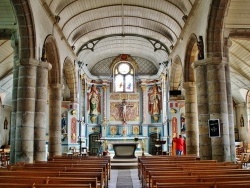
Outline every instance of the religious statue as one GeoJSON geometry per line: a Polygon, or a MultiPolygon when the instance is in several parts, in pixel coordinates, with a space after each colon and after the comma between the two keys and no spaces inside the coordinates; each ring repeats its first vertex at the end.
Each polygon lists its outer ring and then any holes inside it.
{"type": "Polygon", "coordinates": [[[66,119],[66,115],[64,114],[61,119],[61,130],[62,134],[66,134],[67,132],[67,126],[66,119]]]}
{"type": "Polygon", "coordinates": [[[96,115],[97,117],[99,113],[100,115],[100,96],[98,91],[95,85],[93,84],[91,87],[90,92],[88,94],[88,100],[89,106],[88,104],[89,111],[89,115],[92,117],[90,117],[92,122],[94,122],[96,118],[96,115]]]}
{"type": "Polygon", "coordinates": [[[154,120],[158,122],[159,121],[159,117],[161,112],[161,95],[158,91],[158,86],[156,85],[154,85],[152,91],[153,89],[152,93],[149,94],[149,113],[152,117],[154,120]]]}
{"type": "Polygon", "coordinates": [[[244,127],[244,120],[243,115],[241,115],[240,122],[240,127],[244,127]]]}
{"type": "Polygon", "coordinates": [[[198,52],[198,60],[200,60],[204,59],[204,50],[203,37],[201,36],[199,36],[199,41],[197,42],[198,52]]]}
{"type": "Polygon", "coordinates": [[[4,129],[6,129],[7,131],[8,127],[8,122],[6,117],[5,116],[4,125],[4,129]]]}

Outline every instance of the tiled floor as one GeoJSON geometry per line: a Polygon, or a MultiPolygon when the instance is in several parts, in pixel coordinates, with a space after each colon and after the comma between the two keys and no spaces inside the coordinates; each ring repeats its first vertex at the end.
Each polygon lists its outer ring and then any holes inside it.
{"type": "Polygon", "coordinates": [[[111,169],[111,178],[109,182],[109,188],[141,188],[140,179],[139,181],[138,174],[138,170],[136,169],[111,169]],[[132,181],[129,180],[127,176],[129,175],[128,171],[130,171],[130,176],[132,180],[132,181]]]}

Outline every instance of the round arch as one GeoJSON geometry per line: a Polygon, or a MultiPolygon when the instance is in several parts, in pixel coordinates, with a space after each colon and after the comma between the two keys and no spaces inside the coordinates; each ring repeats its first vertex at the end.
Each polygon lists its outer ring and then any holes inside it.
{"type": "Polygon", "coordinates": [[[170,90],[181,90],[182,86],[183,78],[182,80],[183,74],[183,70],[181,60],[182,59],[178,56],[176,56],[173,61],[173,63],[171,69],[170,86],[170,90]]]}
{"type": "Polygon", "coordinates": [[[77,85],[76,73],[75,70],[73,62],[68,58],[66,58],[63,65],[63,76],[65,83],[63,83],[63,88],[67,87],[69,90],[69,96],[67,96],[66,100],[72,101],[76,101],[77,85]]]}

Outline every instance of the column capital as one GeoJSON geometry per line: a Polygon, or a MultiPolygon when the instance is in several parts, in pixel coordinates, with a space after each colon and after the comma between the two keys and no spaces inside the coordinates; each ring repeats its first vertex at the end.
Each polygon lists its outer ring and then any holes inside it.
{"type": "Polygon", "coordinates": [[[196,68],[200,66],[204,66],[215,65],[224,65],[228,63],[228,59],[225,57],[213,57],[205,59],[197,61],[196,60],[193,64],[193,67],[196,68]]]}
{"type": "Polygon", "coordinates": [[[43,61],[39,63],[38,66],[39,67],[50,70],[52,69],[52,65],[50,63],[46,62],[43,62],[43,61]]]}
{"type": "Polygon", "coordinates": [[[145,91],[146,89],[146,85],[141,85],[142,91],[145,91]]]}
{"type": "Polygon", "coordinates": [[[17,61],[17,65],[20,66],[38,66],[39,62],[38,60],[34,59],[26,58],[28,59],[23,58],[18,60],[17,61]]]}
{"type": "Polygon", "coordinates": [[[107,85],[103,85],[102,87],[105,92],[107,89],[107,85]]]}

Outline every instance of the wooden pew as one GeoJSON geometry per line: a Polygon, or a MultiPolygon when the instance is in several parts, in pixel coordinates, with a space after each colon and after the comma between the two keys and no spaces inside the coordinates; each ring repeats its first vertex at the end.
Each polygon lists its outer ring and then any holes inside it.
{"type": "MultiPolygon", "coordinates": [[[[93,161],[85,161],[85,163],[84,164],[82,160],[81,162],[77,161],[74,162],[70,161],[69,163],[65,163],[69,161],[58,162],[59,161],[55,162],[48,162],[25,164],[24,164],[20,166],[29,167],[60,167],[85,168],[91,168],[91,167],[95,168],[99,168],[103,167],[103,172],[100,178],[98,176],[98,180],[103,182],[100,183],[103,184],[107,186],[108,187],[109,174],[108,169],[108,163],[101,161],[96,161],[93,163],[92,163],[93,161]]],[[[90,171],[94,171],[96,170],[92,170],[90,171]]],[[[88,169],[87,171],[89,171],[88,169]]]]}
{"type": "Polygon", "coordinates": [[[213,176],[208,177],[204,176],[164,176],[152,176],[152,183],[150,187],[151,188],[156,187],[157,183],[169,183],[188,182],[212,182],[216,184],[226,184],[232,182],[243,182],[250,179],[250,174],[246,175],[248,176],[236,175],[232,176],[222,175],[217,176],[216,174],[213,176]]]}
{"type": "Polygon", "coordinates": [[[62,187],[77,187],[77,184],[82,183],[80,184],[89,187],[108,187],[108,181],[110,178],[110,157],[103,157],[99,158],[91,157],[84,157],[66,158],[57,156],[59,157],[54,157],[51,161],[41,162],[36,162],[32,164],[27,164],[23,163],[12,165],[8,165],[6,171],[0,171],[0,181],[1,183],[1,178],[8,182],[22,184],[27,187],[28,183],[34,187],[34,185],[44,187],[55,187],[59,185],[65,185],[62,187]],[[86,181],[94,178],[95,182],[94,183],[86,181]],[[14,179],[17,182],[13,182],[14,179]],[[49,176],[49,178],[45,178],[49,176]],[[22,182],[26,182],[25,184],[22,182]]]}
{"type": "Polygon", "coordinates": [[[250,181],[238,182],[240,181],[228,181],[224,182],[189,182],[184,182],[166,183],[157,183],[156,188],[191,188],[189,187],[196,188],[249,188],[250,186],[250,181]]]}
{"type": "Polygon", "coordinates": [[[33,185],[31,184],[27,184],[13,183],[4,183],[0,182],[0,188],[11,188],[9,187],[14,188],[33,188],[33,185]]]}
{"type": "MultiPolygon", "coordinates": [[[[96,168],[91,168],[91,165],[85,165],[85,167],[81,166],[82,167],[68,167],[58,166],[60,167],[54,166],[49,166],[51,165],[45,166],[38,166],[38,167],[30,165],[23,166],[15,165],[17,166],[13,165],[10,167],[8,167],[9,170],[14,171],[24,171],[43,172],[43,171],[50,172],[61,172],[62,175],[62,172],[77,172],[78,174],[83,173],[81,174],[89,172],[89,175],[87,173],[85,177],[90,175],[91,175],[92,172],[99,172],[99,176],[97,176],[98,182],[100,185],[100,187],[108,187],[108,180],[107,175],[105,178],[103,171],[104,173],[104,167],[101,167],[97,168],[96,165],[92,165],[96,168]]],[[[94,177],[96,177],[95,175],[94,177]]]]}
{"type": "Polygon", "coordinates": [[[226,169],[222,169],[212,170],[214,169],[208,170],[204,169],[204,170],[181,171],[149,171],[149,177],[148,181],[143,183],[144,187],[148,186],[149,187],[155,186],[156,182],[157,182],[156,179],[160,179],[168,181],[168,178],[176,178],[179,176],[184,178],[187,177],[199,177],[201,178],[200,181],[208,181],[212,179],[216,180],[217,179],[219,180],[220,175],[222,180],[224,175],[224,177],[228,176],[229,177],[228,179],[230,180],[230,176],[241,177],[242,177],[242,180],[250,178],[250,171],[248,170],[242,169],[234,170],[236,169],[230,170],[226,169]]]}
{"type": "Polygon", "coordinates": [[[31,188],[92,188],[91,185],[92,184],[72,184],[68,185],[62,184],[36,184],[31,188]]]}
{"type": "Polygon", "coordinates": [[[151,180],[150,176],[150,172],[153,173],[154,171],[159,172],[160,175],[166,171],[168,172],[171,171],[179,171],[175,174],[181,173],[185,171],[187,171],[189,172],[201,169],[203,170],[210,169],[238,169],[238,165],[228,164],[229,165],[224,165],[224,163],[221,167],[219,163],[213,163],[209,164],[203,163],[204,164],[199,163],[195,163],[183,164],[185,163],[177,164],[165,164],[159,165],[162,167],[160,168],[154,163],[152,164],[150,164],[144,165],[142,171],[143,171],[142,174],[141,180],[143,185],[149,183],[149,185],[151,180]]]}
{"type": "Polygon", "coordinates": [[[67,177],[48,177],[32,176],[14,175],[10,176],[0,176],[0,182],[3,183],[10,183],[29,184],[31,185],[36,184],[62,184],[66,185],[81,184],[90,184],[92,188],[98,188],[97,179],[98,178],[85,178],[67,177]]]}
{"type": "MultiPolygon", "coordinates": [[[[70,157],[66,156],[55,156],[50,158],[49,158],[47,162],[45,163],[53,162],[63,162],[67,161],[68,162],[70,161],[80,163],[85,163],[87,159],[88,164],[89,163],[94,163],[102,161],[103,162],[107,163],[108,175],[108,179],[110,180],[111,161],[111,160],[110,156],[97,157],[93,156],[74,156],[70,157]]],[[[39,162],[40,163],[44,163],[45,162],[39,162]]],[[[39,163],[38,162],[35,162],[35,163],[39,163]]]]}

